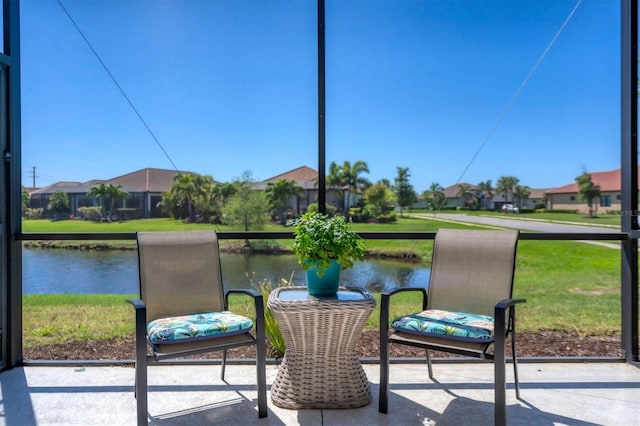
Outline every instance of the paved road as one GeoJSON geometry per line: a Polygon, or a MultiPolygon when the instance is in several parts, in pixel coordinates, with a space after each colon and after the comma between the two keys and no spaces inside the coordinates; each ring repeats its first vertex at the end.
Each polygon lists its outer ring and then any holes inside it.
{"type": "MultiPolygon", "coordinates": [[[[458,222],[480,224],[490,226],[513,228],[527,231],[531,231],[553,233],[588,233],[617,232],[619,229],[608,227],[600,227],[585,225],[576,225],[564,223],[555,223],[544,221],[525,219],[506,218],[490,216],[481,216],[461,214],[433,213],[429,214],[413,214],[411,216],[458,222]]],[[[613,248],[620,248],[620,244],[616,242],[590,241],[583,241],[587,243],[613,248]]]]}

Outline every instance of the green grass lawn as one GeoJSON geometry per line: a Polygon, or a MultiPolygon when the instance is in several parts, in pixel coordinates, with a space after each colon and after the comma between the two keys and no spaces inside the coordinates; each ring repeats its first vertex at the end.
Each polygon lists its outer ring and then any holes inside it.
{"type": "MultiPolygon", "coordinates": [[[[573,331],[583,334],[608,334],[620,332],[620,251],[576,241],[519,241],[517,257],[514,296],[526,298],[528,303],[518,306],[518,330],[535,332],[544,330],[573,331]]],[[[23,299],[24,345],[30,347],[53,342],[110,339],[134,334],[134,309],[125,300],[134,296],[109,295],[25,295],[23,299]]],[[[24,221],[23,232],[133,232],[137,230],[178,230],[211,228],[222,231],[230,229],[222,226],[187,224],[166,219],[152,219],[108,224],[96,224],[79,221],[24,221]]],[[[465,226],[420,219],[405,219],[393,224],[353,224],[356,231],[434,231],[441,227],[465,226]]],[[[414,252],[429,260],[433,241],[399,240],[371,240],[367,242],[368,250],[379,250],[383,252],[414,252]]],[[[401,295],[393,299],[392,316],[417,310],[419,305],[418,295],[401,295]]],[[[250,306],[246,298],[231,299],[231,306],[250,315],[250,306]]],[[[366,327],[374,329],[378,327],[379,312],[376,308],[366,327]]],[[[285,229],[278,225],[268,225],[264,230],[280,230],[285,229]]],[[[287,245],[290,241],[281,240],[280,244],[287,245]]]]}

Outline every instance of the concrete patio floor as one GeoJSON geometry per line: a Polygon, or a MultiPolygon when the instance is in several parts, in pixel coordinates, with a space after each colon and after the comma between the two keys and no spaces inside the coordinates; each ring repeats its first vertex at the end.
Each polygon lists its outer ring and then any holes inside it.
{"type": "MultiPolygon", "coordinates": [[[[228,365],[225,383],[219,379],[220,365],[176,365],[154,366],[149,369],[149,401],[150,425],[199,425],[206,424],[253,425],[493,425],[493,365],[484,363],[434,364],[435,382],[428,379],[425,364],[391,364],[389,415],[378,413],[378,364],[363,364],[371,386],[373,401],[368,405],[359,409],[336,410],[289,410],[274,406],[269,397],[268,418],[257,418],[255,382],[255,367],[251,365],[228,365]]],[[[509,425],[640,425],[640,370],[638,366],[618,362],[600,363],[521,363],[520,368],[522,401],[516,400],[512,384],[512,368],[508,365],[507,416],[509,425]]],[[[0,425],[135,425],[134,368],[122,366],[28,366],[0,372],[0,425]]],[[[267,384],[273,382],[279,366],[271,364],[267,366],[267,384]]]]}

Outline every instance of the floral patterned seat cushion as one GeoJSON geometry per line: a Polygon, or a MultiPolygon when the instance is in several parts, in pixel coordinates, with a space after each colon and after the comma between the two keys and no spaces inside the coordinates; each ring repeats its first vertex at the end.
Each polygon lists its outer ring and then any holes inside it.
{"type": "Polygon", "coordinates": [[[147,326],[147,336],[150,343],[157,344],[183,343],[189,340],[217,338],[222,335],[239,334],[249,331],[253,325],[253,321],[249,318],[227,311],[219,312],[207,312],[181,316],[162,318],[149,322],[147,326]]]}
{"type": "Polygon", "coordinates": [[[461,312],[456,312],[432,309],[402,317],[395,319],[390,326],[397,331],[421,334],[448,335],[447,336],[469,341],[492,341],[494,330],[494,317],[461,312]]]}

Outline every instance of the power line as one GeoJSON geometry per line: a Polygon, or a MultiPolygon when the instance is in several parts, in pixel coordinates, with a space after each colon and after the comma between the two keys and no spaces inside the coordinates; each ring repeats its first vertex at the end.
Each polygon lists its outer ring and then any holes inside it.
{"type": "MultiPolygon", "coordinates": [[[[505,108],[498,117],[498,118],[466,166],[456,182],[455,185],[459,184],[462,179],[479,154],[488,142],[499,126],[525,87],[556,41],[575,13],[582,2],[582,0],[578,0],[574,7],[546,47],[530,71],[505,108]]],[[[440,210],[445,201],[444,199],[437,210],[440,210]]]]}
{"type": "Polygon", "coordinates": [[[175,170],[179,171],[175,164],[167,152],[144,119],[111,72],[87,38],[66,9],[60,0],[56,0],[73,25],[85,42],[89,48],[118,89],[127,102],[158,146],[172,165],[175,170]]]}

